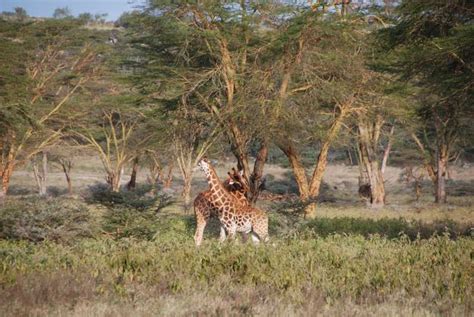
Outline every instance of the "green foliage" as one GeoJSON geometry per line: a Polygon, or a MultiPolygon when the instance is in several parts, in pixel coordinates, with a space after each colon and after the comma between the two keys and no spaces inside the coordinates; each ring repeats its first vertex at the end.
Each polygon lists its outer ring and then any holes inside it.
{"type": "Polygon", "coordinates": [[[156,208],[152,211],[158,212],[163,208],[172,203],[171,197],[165,194],[149,194],[152,186],[146,185],[139,186],[133,190],[125,190],[118,192],[114,192],[110,190],[109,186],[102,184],[98,184],[89,187],[90,191],[90,197],[88,200],[89,203],[97,203],[114,209],[115,207],[133,209],[139,211],[143,211],[146,209],[151,209],[156,208]]]}
{"type": "Polygon", "coordinates": [[[391,239],[397,239],[404,235],[412,240],[420,239],[427,239],[439,235],[446,235],[452,238],[460,236],[465,236],[469,237],[474,235],[471,224],[460,224],[450,221],[439,221],[429,224],[424,223],[420,221],[408,221],[402,218],[396,219],[391,219],[387,218],[378,220],[366,219],[361,219],[345,217],[339,218],[323,218],[312,220],[303,226],[302,232],[312,233],[324,237],[335,233],[348,234],[357,234],[366,237],[373,235],[379,235],[391,239]]]}
{"type": "Polygon", "coordinates": [[[2,105],[8,103],[25,103],[25,99],[27,92],[24,88],[28,82],[27,75],[24,63],[27,56],[27,52],[25,49],[25,43],[21,40],[13,40],[18,28],[22,28],[22,24],[15,22],[10,22],[0,19],[0,40],[2,44],[0,48],[0,102],[2,105]]]}
{"type": "MultiPolygon", "coordinates": [[[[474,96],[474,58],[474,27],[472,23],[474,7],[472,3],[460,0],[432,0],[426,1],[414,0],[412,1],[403,1],[397,10],[398,16],[398,22],[393,26],[380,30],[378,34],[378,43],[380,50],[379,58],[380,68],[397,75],[405,88],[408,80],[410,87],[403,93],[411,98],[412,108],[417,107],[414,116],[415,125],[424,125],[424,132],[430,141],[434,138],[441,139],[440,135],[434,135],[436,121],[450,122],[442,129],[436,128],[438,134],[444,133],[448,143],[453,135],[469,133],[471,125],[468,119],[472,114],[471,100],[474,96]]],[[[469,137],[463,139],[469,143],[469,137]]]]}
{"type": "MultiPolygon", "coordinates": [[[[17,139],[21,139],[21,133],[28,128],[39,130],[45,127],[45,122],[38,122],[58,104],[65,95],[66,88],[72,88],[85,72],[89,76],[98,65],[96,60],[83,56],[92,51],[97,53],[105,51],[98,43],[104,39],[99,32],[93,33],[80,27],[80,23],[75,20],[52,20],[28,22],[7,21],[0,19],[0,40],[3,44],[0,48],[0,121],[2,136],[5,130],[15,131],[17,139]],[[79,62],[85,62],[81,67],[72,67],[79,62]],[[85,49],[89,43],[95,48],[85,49]],[[35,95],[37,97],[34,103],[31,103],[35,95]],[[37,87],[42,87],[38,91],[37,87]]],[[[55,125],[59,124],[57,115],[55,125]]]]}
{"type": "Polygon", "coordinates": [[[27,12],[24,8],[20,7],[15,7],[15,17],[20,21],[21,21],[25,20],[28,16],[27,12]]]}
{"type": "Polygon", "coordinates": [[[78,19],[82,24],[86,24],[91,22],[93,21],[93,17],[91,13],[87,12],[85,12],[78,15],[78,19]]]}
{"type": "Polygon", "coordinates": [[[109,209],[104,218],[102,226],[103,231],[107,233],[116,239],[129,238],[151,240],[157,234],[159,225],[159,220],[157,216],[157,213],[150,209],[144,210],[130,209],[123,207],[117,207],[113,209],[109,209]]]}
{"type": "MultiPolygon", "coordinates": [[[[65,246],[49,243],[37,245],[0,241],[0,278],[5,296],[19,288],[14,285],[21,275],[31,280],[34,276],[52,277],[63,269],[77,277],[76,281],[86,278],[95,281],[90,287],[97,289],[95,300],[103,300],[108,296],[118,297],[122,302],[144,300],[143,295],[138,296],[134,290],[151,290],[157,287],[149,296],[189,297],[195,294],[202,298],[207,294],[216,299],[234,295],[234,303],[238,304],[237,294],[253,289],[255,298],[277,299],[296,309],[315,296],[321,296],[327,306],[352,299],[356,302],[366,302],[379,305],[400,293],[434,314],[462,309],[468,310],[472,302],[473,280],[469,249],[473,249],[473,239],[463,238],[456,241],[443,237],[412,241],[405,239],[389,240],[379,237],[366,239],[356,235],[332,235],[325,238],[300,239],[296,238],[281,240],[273,238],[271,243],[263,246],[206,243],[200,249],[196,249],[190,237],[185,241],[162,240],[158,237],[156,241],[140,241],[125,239],[119,241],[105,240],[83,240],[71,246],[65,246]]],[[[53,307],[64,302],[58,302],[53,297],[44,299],[30,308],[45,304],[53,307]]],[[[79,293],[65,301],[73,306],[81,298],[79,293]]],[[[230,305],[222,311],[227,312],[243,308],[239,306],[230,305]]],[[[256,313],[255,306],[250,305],[249,312],[256,313]]],[[[25,300],[18,292],[16,300],[25,300]]],[[[214,301],[206,305],[216,305],[214,301]]]]}
{"type": "Polygon", "coordinates": [[[97,233],[98,226],[90,212],[89,208],[85,204],[78,201],[61,199],[25,198],[23,199],[16,199],[7,201],[0,209],[0,239],[19,240],[26,240],[34,242],[44,241],[45,240],[72,243],[74,239],[87,237],[91,237],[97,233]]]}
{"type": "Polygon", "coordinates": [[[158,232],[162,225],[159,215],[161,210],[172,203],[171,197],[165,194],[150,194],[151,186],[140,186],[131,191],[111,192],[109,186],[103,184],[99,184],[90,187],[90,196],[87,202],[106,206],[107,210],[102,219],[102,230],[117,239],[130,237],[149,240],[153,239],[158,232]]]}
{"type": "Polygon", "coordinates": [[[61,19],[72,18],[72,15],[70,9],[66,6],[67,7],[60,8],[56,8],[53,13],[53,17],[56,19],[61,19]]]}

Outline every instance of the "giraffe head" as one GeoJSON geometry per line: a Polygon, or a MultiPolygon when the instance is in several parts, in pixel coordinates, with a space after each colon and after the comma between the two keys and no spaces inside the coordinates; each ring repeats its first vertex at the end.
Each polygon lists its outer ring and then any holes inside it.
{"type": "Polygon", "coordinates": [[[239,171],[234,168],[232,168],[233,173],[232,176],[233,180],[240,185],[242,189],[240,190],[243,192],[248,192],[250,189],[247,179],[244,175],[244,170],[239,170],[239,171]]]}
{"type": "Polygon", "coordinates": [[[245,193],[249,191],[249,187],[244,177],[243,176],[243,171],[238,171],[234,168],[232,168],[232,173],[228,171],[228,177],[225,183],[225,186],[228,191],[235,192],[239,192],[245,195],[245,193]]]}
{"type": "Polygon", "coordinates": [[[198,165],[202,170],[205,174],[208,179],[211,177],[211,168],[209,160],[208,161],[207,157],[203,157],[198,163],[198,165]]]}

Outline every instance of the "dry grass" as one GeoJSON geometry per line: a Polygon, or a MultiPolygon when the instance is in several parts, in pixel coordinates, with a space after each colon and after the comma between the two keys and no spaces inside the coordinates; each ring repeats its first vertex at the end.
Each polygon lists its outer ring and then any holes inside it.
{"type": "Polygon", "coordinates": [[[469,260],[469,252],[473,247],[473,240],[464,238],[454,241],[442,237],[411,242],[405,239],[391,240],[375,237],[368,240],[358,236],[334,236],[310,239],[296,237],[288,240],[274,237],[272,244],[260,247],[248,245],[219,245],[208,240],[200,250],[196,250],[191,241],[179,238],[174,229],[153,241],[122,240],[80,241],[70,246],[47,243],[39,245],[0,242],[2,253],[0,281],[0,308],[4,316],[35,316],[66,315],[120,316],[249,315],[270,315],[283,316],[294,315],[357,316],[374,315],[468,315],[472,310],[473,272],[469,260]]]}
{"type": "Polygon", "coordinates": [[[339,206],[336,204],[323,204],[318,207],[318,217],[325,218],[332,218],[345,217],[371,219],[378,220],[388,218],[403,218],[409,220],[415,220],[430,223],[442,221],[452,221],[460,223],[468,223],[474,221],[474,209],[471,207],[465,207],[452,205],[450,206],[438,206],[434,204],[428,203],[427,204],[394,206],[390,205],[384,208],[375,211],[363,206],[339,206]]]}
{"type": "MultiPolygon", "coordinates": [[[[10,208],[8,224],[0,221],[2,228],[14,228],[11,223],[31,224],[35,222],[22,220],[22,214],[30,220],[45,216],[59,226],[46,228],[58,235],[57,242],[47,241],[39,243],[0,240],[0,316],[215,316],[243,315],[276,316],[452,316],[471,315],[474,310],[472,253],[473,247],[472,231],[474,215],[474,189],[472,185],[474,169],[456,169],[451,173],[455,179],[449,183],[450,196],[448,206],[433,205],[428,182],[420,202],[415,202],[412,188],[399,181],[401,169],[390,168],[387,173],[388,204],[385,208],[375,211],[368,209],[357,197],[357,168],[331,164],[325,176],[325,183],[316,221],[308,222],[278,204],[262,201],[258,203],[270,213],[271,243],[263,246],[217,244],[218,226],[214,223],[207,229],[203,246],[198,251],[193,244],[194,221],[192,214],[184,215],[178,195],[181,183],[176,172],[174,186],[176,202],[157,213],[148,208],[133,208],[126,204],[105,206],[85,202],[79,197],[74,200],[52,198],[44,201],[27,200],[20,206],[36,205],[27,214],[10,208]],[[90,215],[91,239],[67,235],[69,231],[57,217],[57,213],[66,217],[78,204],[84,207],[90,215]],[[444,224],[455,234],[450,237],[443,235],[444,224]],[[430,237],[436,232],[441,235],[430,237]]],[[[78,159],[73,179],[77,192],[89,197],[90,185],[104,180],[99,160],[88,158],[78,159]]],[[[33,177],[29,170],[15,172],[12,182],[12,191],[20,195],[34,192],[33,177]]],[[[288,189],[293,185],[288,169],[268,165],[265,172],[272,175],[269,187],[288,189]]],[[[53,169],[49,180],[59,195],[65,191],[66,185],[61,171],[53,169]]],[[[207,187],[201,172],[196,170],[193,186],[194,195],[207,187]]],[[[232,165],[228,162],[216,168],[222,180],[232,165]]],[[[145,183],[145,171],[140,172],[138,182],[145,183]]],[[[37,230],[37,225],[29,225],[30,230],[37,230]]]]}

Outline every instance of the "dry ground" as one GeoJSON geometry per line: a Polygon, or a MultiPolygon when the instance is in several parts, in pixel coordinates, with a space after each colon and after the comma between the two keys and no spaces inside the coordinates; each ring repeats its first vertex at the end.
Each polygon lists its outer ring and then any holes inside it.
{"type": "MultiPolygon", "coordinates": [[[[395,167],[388,167],[385,174],[387,199],[387,206],[381,210],[372,213],[358,197],[358,167],[339,164],[328,166],[324,177],[319,212],[319,216],[330,217],[348,216],[353,217],[367,217],[377,219],[385,217],[404,217],[409,219],[424,220],[450,219],[460,222],[472,221],[474,217],[474,166],[454,167],[450,168],[450,179],[448,183],[449,204],[440,206],[433,203],[431,182],[425,177],[422,188],[422,197],[416,202],[413,184],[407,184],[402,179],[403,169],[395,167]]],[[[89,187],[104,182],[105,178],[100,160],[94,157],[78,157],[72,173],[73,186],[76,193],[80,195],[86,195],[89,187]]],[[[267,179],[267,191],[283,194],[297,194],[297,188],[290,169],[270,164],[266,164],[264,173],[267,179]]],[[[34,194],[36,190],[32,169],[26,168],[15,171],[12,177],[10,193],[14,195],[34,194]]],[[[59,168],[53,166],[48,176],[49,191],[54,196],[66,194],[66,182],[63,174],[59,168]]],[[[182,183],[180,173],[175,169],[173,176],[172,188],[166,192],[175,197],[176,203],[165,210],[174,213],[183,213],[180,194],[182,183]]],[[[192,189],[192,197],[207,188],[203,173],[196,167],[192,189]]],[[[219,162],[216,167],[219,177],[223,180],[234,164],[230,162],[219,162]]],[[[142,168],[138,175],[138,183],[145,184],[148,171],[142,168]]],[[[272,208],[272,204],[267,201],[260,201],[259,205],[266,209],[272,208]]],[[[129,175],[128,170],[121,181],[124,186],[128,180],[129,175]]]]}

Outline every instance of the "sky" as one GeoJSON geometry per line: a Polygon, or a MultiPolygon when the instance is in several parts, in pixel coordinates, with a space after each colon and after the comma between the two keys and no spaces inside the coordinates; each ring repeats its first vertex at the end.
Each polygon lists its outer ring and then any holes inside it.
{"type": "Polygon", "coordinates": [[[27,11],[28,15],[38,17],[51,17],[55,9],[58,8],[68,7],[73,15],[76,16],[81,13],[88,12],[93,14],[100,13],[108,13],[107,20],[116,20],[123,12],[132,10],[143,2],[142,0],[0,0],[0,11],[13,11],[15,7],[22,7],[27,11]]]}

